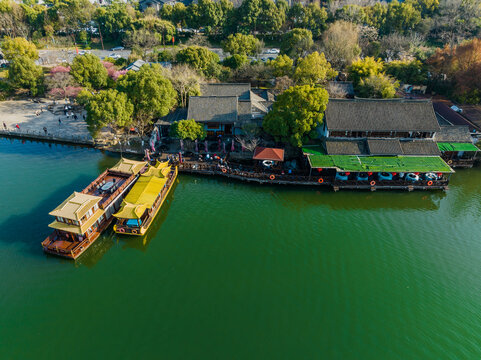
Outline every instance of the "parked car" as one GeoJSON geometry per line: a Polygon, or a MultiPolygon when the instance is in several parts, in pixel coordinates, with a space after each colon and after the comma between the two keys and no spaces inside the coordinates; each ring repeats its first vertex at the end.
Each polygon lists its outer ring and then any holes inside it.
{"type": "Polygon", "coordinates": [[[124,47],[120,46],[116,47],[115,47],[110,50],[112,51],[120,51],[124,50],[124,47]]]}
{"type": "Polygon", "coordinates": [[[80,55],[90,54],[92,52],[89,50],[81,50],[77,53],[80,55]]]}
{"type": "Polygon", "coordinates": [[[280,50],[275,48],[271,48],[273,49],[267,49],[265,53],[270,54],[279,54],[280,52],[280,50]]]}
{"type": "Polygon", "coordinates": [[[116,60],[122,57],[118,54],[112,53],[108,55],[108,57],[113,59],[116,60]]]}

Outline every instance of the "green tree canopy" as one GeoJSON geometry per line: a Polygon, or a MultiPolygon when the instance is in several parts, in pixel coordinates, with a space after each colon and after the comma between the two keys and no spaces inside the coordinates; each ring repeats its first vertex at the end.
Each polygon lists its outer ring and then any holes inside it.
{"type": "Polygon", "coordinates": [[[107,84],[108,75],[107,71],[100,61],[100,60],[97,56],[90,54],[86,54],[84,55],[75,57],[72,63],[71,69],[71,73],[77,82],[84,86],[88,88],[95,89],[100,89],[106,86],[107,84]]]}
{"type": "Polygon", "coordinates": [[[263,121],[263,127],[266,132],[274,136],[277,140],[288,141],[293,145],[300,147],[309,138],[315,137],[317,127],[321,125],[323,121],[323,114],[327,105],[329,96],[325,89],[308,85],[303,85],[291,87],[278,96],[273,108],[266,116],[263,121]]]}
{"type": "Polygon", "coordinates": [[[131,124],[133,120],[132,118],[134,109],[133,105],[129,100],[126,94],[113,89],[106,90],[103,90],[92,96],[88,99],[86,107],[87,113],[87,122],[90,133],[95,137],[103,127],[110,126],[116,131],[131,124]]]}
{"type": "Polygon", "coordinates": [[[187,64],[191,66],[195,69],[206,75],[209,71],[213,64],[217,64],[219,61],[219,56],[215,53],[211,51],[204,47],[198,46],[190,46],[181,50],[177,53],[176,58],[179,63],[187,64]]]}
{"type": "Polygon", "coordinates": [[[305,6],[300,3],[295,3],[289,10],[289,14],[290,26],[297,28],[302,28],[307,29],[311,31],[314,37],[318,38],[325,29],[328,16],[326,10],[322,8],[317,4],[310,4],[305,6]]]}
{"type": "Polygon", "coordinates": [[[326,59],[323,53],[314,52],[308,55],[304,58],[300,58],[294,72],[294,80],[297,82],[295,83],[304,85],[308,84],[312,85],[317,84],[324,83],[328,80],[333,78],[337,76],[337,71],[333,70],[330,63],[326,59]]]}
{"type": "Polygon", "coordinates": [[[261,42],[255,37],[251,35],[246,35],[238,33],[234,35],[233,34],[229,35],[226,40],[222,42],[222,47],[225,52],[228,52],[232,55],[255,55],[260,52],[261,42]]]}
{"type": "Polygon", "coordinates": [[[427,71],[426,67],[418,60],[396,60],[388,63],[385,63],[384,67],[386,74],[387,74],[406,84],[413,84],[418,85],[427,83],[427,71]]]}
{"type": "Polygon", "coordinates": [[[397,0],[393,0],[388,6],[386,15],[381,32],[384,34],[388,34],[396,31],[401,33],[405,33],[414,29],[421,21],[421,12],[417,9],[411,4],[407,2],[398,2],[397,0]]]}
{"type": "Polygon", "coordinates": [[[203,126],[192,119],[188,120],[184,120],[176,121],[170,126],[170,135],[177,138],[193,140],[198,139],[203,139],[207,136],[203,126]]]}
{"type": "Polygon", "coordinates": [[[284,35],[282,41],[280,49],[281,53],[289,56],[292,58],[296,58],[303,55],[307,51],[312,48],[313,44],[312,32],[306,29],[295,28],[284,35]]]}
{"type": "Polygon", "coordinates": [[[360,80],[368,77],[371,75],[376,75],[380,73],[383,69],[383,63],[379,60],[377,60],[372,57],[366,57],[363,59],[358,59],[352,62],[348,69],[349,79],[354,82],[354,86],[355,85],[359,84],[360,80]]]}
{"type": "Polygon", "coordinates": [[[95,12],[94,17],[97,22],[101,27],[101,29],[103,36],[112,38],[116,39],[120,36],[122,32],[129,30],[131,26],[133,20],[129,11],[127,7],[129,5],[117,1],[113,1],[106,6],[97,8],[95,12]]]}
{"type": "Polygon", "coordinates": [[[2,51],[5,58],[10,61],[18,57],[26,57],[30,59],[34,60],[38,59],[38,53],[37,49],[35,45],[24,38],[20,37],[13,38],[7,37],[1,44],[2,51]]]}
{"type": "Polygon", "coordinates": [[[275,58],[276,59],[271,60],[267,63],[273,70],[273,74],[275,77],[290,76],[292,75],[293,69],[293,61],[291,58],[286,55],[280,55],[275,58]]]}
{"type": "Polygon", "coordinates": [[[8,78],[11,85],[15,88],[20,88],[29,89],[32,95],[36,95],[38,94],[44,78],[42,68],[34,63],[32,59],[26,56],[16,56],[10,63],[8,74],[8,78]]]}
{"type": "Polygon", "coordinates": [[[243,65],[249,62],[248,56],[244,55],[240,55],[236,54],[225,58],[222,63],[223,65],[232,69],[237,69],[241,67],[243,65]]]}
{"type": "Polygon", "coordinates": [[[118,80],[118,90],[126,93],[131,102],[134,104],[134,113],[135,123],[142,136],[154,117],[161,117],[167,115],[171,109],[175,106],[177,95],[170,81],[163,76],[163,71],[161,66],[157,64],[153,64],[152,66],[144,65],[138,72],[130,71],[118,80]]]}
{"type": "Polygon", "coordinates": [[[241,32],[250,33],[260,32],[263,33],[270,33],[278,31],[285,21],[285,13],[278,8],[273,0],[244,0],[238,9],[237,13],[239,22],[238,26],[241,32]]]}
{"type": "Polygon", "coordinates": [[[399,86],[399,82],[386,75],[382,74],[371,74],[369,77],[361,79],[359,84],[356,89],[360,97],[369,98],[392,98],[396,97],[396,90],[399,86]]]}

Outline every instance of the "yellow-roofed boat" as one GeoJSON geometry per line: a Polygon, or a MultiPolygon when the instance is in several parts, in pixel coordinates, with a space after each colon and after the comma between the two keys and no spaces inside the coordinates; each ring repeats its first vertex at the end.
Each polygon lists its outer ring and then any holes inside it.
{"type": "Polygon", "coordinates": [[[75,259],[88,249],[97,239],[102,231],[107,228],[113,219],[113,215],[119,208],[124,197],[138,178],[140,173],[146,169],[147,162],[130,160],[122,158],[115,166],[105,171],[81,192],[75,192],[48,214],[55,216],[55,220],[48,226],[54,229],[50,236],[41,243],[45,252],[66,258],[75,259]]]}
{"type": "Polygon", "coordinates": [[[167,196],[172,188],[178,173],[177,166],[172,166],[167,162],[157,162],[155,166],[150,166],[139,178],[128,194],[124,199],[120,210],[113,215],[117,218],[117,222],[114,226],[114,231],[120,234],[133,235],[141,236],[145,234],[152,223],[167,196]]]}

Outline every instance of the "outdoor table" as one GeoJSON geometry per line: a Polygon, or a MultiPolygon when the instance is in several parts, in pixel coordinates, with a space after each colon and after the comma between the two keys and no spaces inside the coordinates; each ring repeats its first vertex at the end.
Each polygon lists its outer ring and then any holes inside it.
{"type": "Polygon", "coordinates": [[[114,184],[114,182],[112,181],[108,181],[110,182],[106,182],[100,189],[103,191],[106,191],[110,189],[114,184]]]}

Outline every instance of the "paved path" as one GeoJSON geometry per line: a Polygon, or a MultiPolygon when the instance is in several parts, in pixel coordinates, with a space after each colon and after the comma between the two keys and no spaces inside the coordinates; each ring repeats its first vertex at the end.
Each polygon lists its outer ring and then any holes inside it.
{"type": "Polygon", "coordinates": [[[77,121],[72,116],[66,117],[63,110],[65,105],[64,101],[57,102],[57,105],[51,106],[51,110],[47,110],[47,105],[53,105],[52,101],[46,101],[42,103],[36,103],[26,100],[16,100],[14,101],[6,101],[0,102],[0,130],[5,130],[4,123],[9,131],[14,131],[20,134],[31,134],[41,136],[45,136],[44,126],[47,130],[47,135],[58,139],[83,141],[88,142],[92,141],[85,122],[82,117],[83,113],[78,110],[76,111],[77,117],[77,121]],[[20,129],[15,128],[18,123],[20,129]],[[62,122],[59,124],[59,118],[62,122]],[[38,117],[35,112],[39,113],[38,117]]]}

